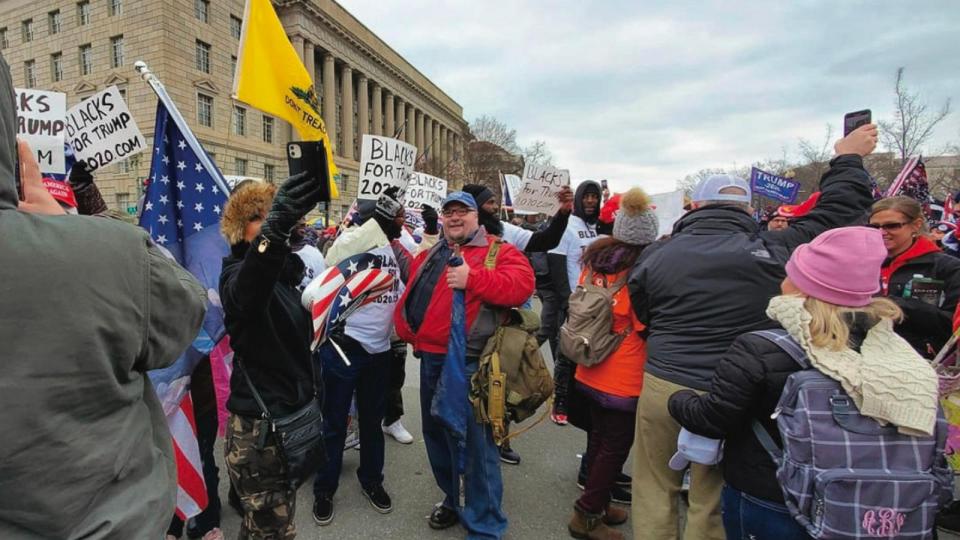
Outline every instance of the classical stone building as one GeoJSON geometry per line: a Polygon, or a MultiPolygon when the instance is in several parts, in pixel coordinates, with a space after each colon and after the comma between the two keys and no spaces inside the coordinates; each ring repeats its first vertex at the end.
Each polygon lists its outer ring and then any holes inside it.
{"type": "MultiPolygon", "coordinates": [[[[117,85],[125,94],[134,117],[151,145],[157,99],[148,85],[140,80],[133,68],[134,61],[143,60],[162,81],[191,128],[225,174],[280,180],[287,174],[284,146],[291,134],[290,125],[230,98],[245,0],[0,0],[0,50],[10,65],[16,86],[66,92],[69,107],[110,85],[117,85]]],[[[364,133],[394,136],[416,145],[428,157],[419,161],[419,168],[440,174],[453,168],[463,154],[463,137],[467,129],[462,107],[334,0],[273,0],[279,17],[314,81],[340,172],[341,199],[331,204],[331,216],[339,216],[356,195],[360,140],[364,133]]],[[[124,212],[134,206],[150,167],[148,151],[97,173],[97,180],[110,206],[124,212]]]]}

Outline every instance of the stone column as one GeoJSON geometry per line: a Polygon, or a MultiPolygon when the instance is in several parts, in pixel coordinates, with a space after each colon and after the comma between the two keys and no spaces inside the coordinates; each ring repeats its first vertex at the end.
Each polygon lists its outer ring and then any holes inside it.
{"type": "Polygon", "coordinates": [[[432,151],[434,165],[434,169],[438,171],[440,166],[442,166],[442,162],[440,158],[441,151],[440,138],[440,126],[439,122],[433,122],[433,133],[432,137],[433,143],[433,153],[432,151]]]}
{"type": "Polygon", "coordinates": [[[406,140],[406,135],[407,131],[406,124],[405,103],[401,98],[397,97],[395,101],[396,110],[395,113],[395,120],[396,124],[394,132],[395,134],[399,130],[398,140],[406,140]]]}
{"type": "Polygon", "coordinates": [[[422,111],[416,111],[415,118],[415,145],[418,149],[418,157],[423,153],[426,147],[424,140],[424,116],[422,111]]]}
{"type": "Polygon", "coordinates": [[[368,79],[362,73],[358,78],[358,89],[357,93],[358,99],[358,120],[359,124],[357,132],[358,143],[362,144],[362,135],[369,132],[369,102],[368,79]]]}
{"type": "Polygon", "coordinates": [[[395,107],[394,106],[394,95],[388,91],[386,96],[385,105],[385,115],[384,131],[383,135],[387,137],[393,137],[396,130],[394,120],[395,107]]]}
{"type": "Polygon", "coordinates": [[[315,45],[311,42],[304,39],[303,52],[303,61],[314,86],[316,86],[318,82],[316,76],[315,51],[315,45]]]}
{"type": "Polygon", "coordinates": [[[415,110],[412,104],[408,104],[406,110],[406,116],[407,120],[406,129],[406,134],[405,141],[412,145],[415,145],[415,136],[416,132],[415,128],[416,124],[415,117],[415,110]]]}
{"type": "Polygon", "coordinates": [[[352,68],[347,65],[343,65],[341,73],[341,78],[342,88],[341,92],[342,98],[341,110],[342,116],[341,124],[343,129],[343,148],[342,155],[348,159],[354,159],[354,135],[353,126],[354,122],[353,109],[353,81],[352,68]]]}
{"type": "Polygon", "coordinates": [[[432,144],[432,132],[433,120],[430,116],[425,116],[423,124],[424,124],[424,143],[423,141],[424,150],[430,158],[424,161],[424,166],[430,165],[432,157],[436,149],[432,144]]]}
{"type": "Polygon", "coordinates": [[[337,124],[336,117],[336,99],[335,76],[335,60],[332,54],[328,53],[324,55],[324,62],[322,74],[323,82],[323,118],[325,126],[332,148],[333,153],[336,154],[339,149],[335,147],[337,138],[336,135],[337,124]]]}
{"type": "Polygon", "coordinates": [[[373,135],[382,135],[383,115],[383,109],[382,90],[380,85],[376,82],[372,82],[373,89],[372,94],[373,109],[372,114],[373,127],[372,132],[373,135]]]}
{"type": "Polygon", "coordinates": [[[448,136],[449,132],[446,126],[441,126],[440,134],[441,154],[441,168],[445,171],[449,164],[448,140],[448,136]]]}

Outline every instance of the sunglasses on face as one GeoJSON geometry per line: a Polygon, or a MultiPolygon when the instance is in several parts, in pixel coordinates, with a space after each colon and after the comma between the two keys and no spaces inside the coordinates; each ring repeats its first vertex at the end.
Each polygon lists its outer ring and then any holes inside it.
{"type": "Polygon", "coordinates": [[[465,207],[461,207],[457,208],[449,209],[444,209],[442,212],[443,217],[447,218],[456,216],[457,217],[462,217],[473,211],[471,208],[465,207]]]}
{"type": "Polygon", "coordinates": [[[866,226],[877,229],[882,229],[883,231],[892,232],[898,231],[905,226],[909,224],[909,222],[894,222],[890,223],[877,224],[871,223],[866,226]]]}

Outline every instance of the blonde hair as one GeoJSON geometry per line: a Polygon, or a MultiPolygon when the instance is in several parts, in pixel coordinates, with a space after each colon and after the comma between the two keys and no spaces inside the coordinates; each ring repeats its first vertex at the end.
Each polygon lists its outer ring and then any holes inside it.
{"type": "Polygon", "coordinates": [[[864,317],[871,321],[888,320],[899,322],[903,317],[903,312],[894,302],[886,298],[874,298],[867,306],[856,308],[833,304],[811,297],[807,297],[804,303],[804,307],[812,316],[809,326],[812,342],[815,347],[836,351],[840,351],[849,347],[850,328],[849,323],[850,318],[859,316],[864,317]]]}

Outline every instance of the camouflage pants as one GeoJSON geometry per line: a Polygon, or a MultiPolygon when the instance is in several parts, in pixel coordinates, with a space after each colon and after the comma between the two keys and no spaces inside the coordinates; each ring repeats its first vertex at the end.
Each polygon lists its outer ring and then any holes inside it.
{"type": "Polygon", "coordinates": [[[225,460],[230,479],[240,498],[244,511],[243,523],[239,535],[239,539],[286,540],[295,538],[294,516],[296,492],[287,480],[279,450],[272,436],[266,438],[266,443],[260,451],[256,447],[262,424],[256,419],[231,414],[228,421],[225,448],[225,460]]]}

